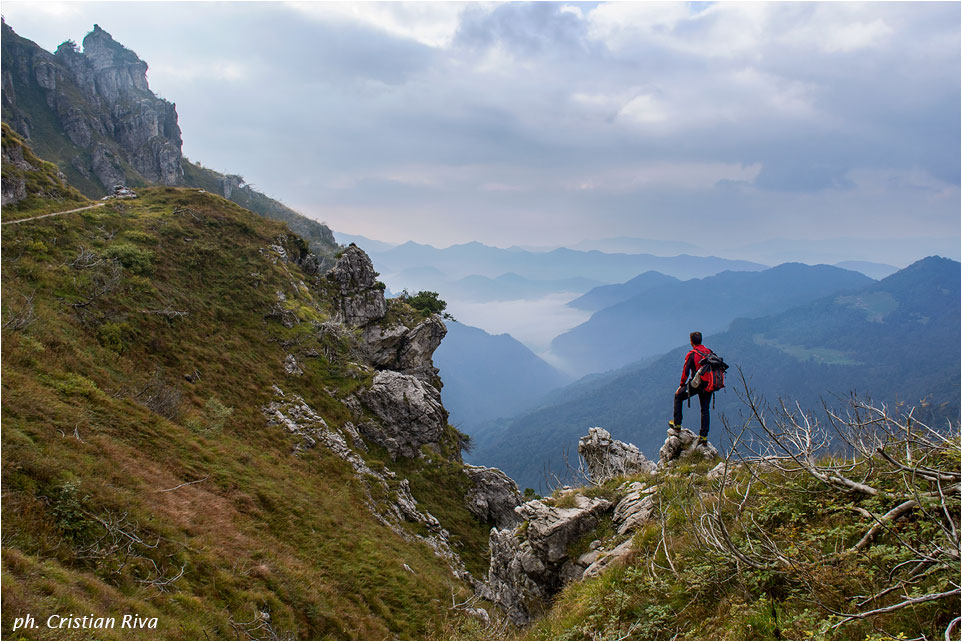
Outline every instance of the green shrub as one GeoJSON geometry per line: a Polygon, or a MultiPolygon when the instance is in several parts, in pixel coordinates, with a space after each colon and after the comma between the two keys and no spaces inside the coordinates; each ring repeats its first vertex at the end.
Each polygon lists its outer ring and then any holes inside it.
{"type": "Polygon", "coordinates": [[[220,431],[223,427],[226,421],[234,412],[233,408],[225,406],[216,396],[212,396],[207,401],[205,405],[205,414],[208,420],[208,429],[211,431],[220,431]]]}
{"type": "Polygon", "coordinates": [[[157,243],[157,239],[153,236],[147,233],[137,230],[132,230],[124,233],[124,238],[136,242],[150,245],[154,245],[157,243]]]}
{"type": "Polygon", "coordinates": [[[140,275],[150,275],[152,271],[153,252],[141,248],[131,243],[123,242],[119,242],[114,244],[107,248],[105,255],[109,258],[118,260],[125,268],[129,269],[132,273],[140,275]]]}
{"type": "Polygon", "coordinates": [[[447,303],[439,298],[439,293],[430,291],[420,291],[413,295],[410,295],[407,290],[403,290],[399,297],[412,307],[423,315],[438,314],[443,314],[444,318],[454,320],[450,314],[444,313],[447,303]]]}
{"type": "Polygon", "coordinates": [[[119,354],[123,353],[126,347],[125,342],[125,338],[130,336],[131,328],[127,323],[118,323],[108,322],[101,325],[98,329],[97,333],[100,344],[109,349],[119,354]]]}

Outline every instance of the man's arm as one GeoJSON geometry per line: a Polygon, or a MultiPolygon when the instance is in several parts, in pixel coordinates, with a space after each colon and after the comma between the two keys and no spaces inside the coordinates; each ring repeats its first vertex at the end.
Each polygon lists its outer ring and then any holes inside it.
{"type": "Polygon", "coordinates": [[[680,383],[680,387],[683,387],[686,383],[689,377],[689,373],[694,369],[693,357],[692,352],[694,351],[689,351],[686,356],[683,368],[683,371],[680,383]]]}

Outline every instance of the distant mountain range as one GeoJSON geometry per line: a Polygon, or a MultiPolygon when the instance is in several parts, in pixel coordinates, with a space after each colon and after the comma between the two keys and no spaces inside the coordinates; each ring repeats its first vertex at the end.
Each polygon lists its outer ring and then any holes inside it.
{"type": "Polygon", "coordinates": [[[511,416],[528,408],[545,393],[569,383],[571,379],[542,360],[522,344],[507,334],[492,335],[480,329],[449,321],[447,325],[448,333],[433,356],[443,381],[442,399],[450,414],[450,422],[463,431],[470,431],[484,422],[501,417],[511,416]]]}
{"type": "MultiPolygon", "coordinates": [[[[725,441],[721,417],[736,423],[744,408],[738,398],[737,367],[742,370],[754,388],[772,402],[782,398],[816,411],[824,400],[832,405],[851,392],[888,404],[902,403],[917,406],[915,417],[938,426],[959,419],[960,400],[958,354],[960,342],[960,264],[946,258],[928,257],[880,281],[818,299],[766,317],[733,321],[727,331],[706,337],[705,343],[732,365],[728,389],[717,395],[710,438],[717,443],[725,441]]],[[[543,466],[560,472],[565,449],[575,462],[577,441],[589,426],[605,426],[617,439],[633,442],[650,457],[656,457],[670,416],[672,394],[677,384],[686,347],[679,347],[656,359],[607,374],[593,376],[551,394],[551,403],[508,420],[490,423],[474,432],[476,447],[469,460],[503,468],[523,487],[543,485],[543,466]]],[[[685,426],[693,426],[697,416],[697,401],[685,414],[685,426]]],[[[689,326],[678,326],[679,344],[684,344],[689,326]]]]}
{"type": "Polygon", "coordinates": [[[603,285],[594,288],[580,297],[571,301],[568,305],[575,308],[594,312],[617,304],[643,294],[654,288],[682,283],[680,280],[654,271],[648,271],[624,283],[603,285]]]}
{"type": "MultiPolygon", "coordinates": [[[[412,268],[434,267],[452,281],[474,274],[494,278],[506,273],[513,273],[532,280],[552,280],[574,278],[585,278],[604,283],[622,282],[648,270],[654,270],[679,278],[687,279],[707,276],[726,270],[752,271],[766,269],[765,265],[744,261],[684,255],[669,257],[661,257],[648,254],[608,254],[596,251],[580,251],[563,248],[541,253],[517,249],[502,249],[474,242],[439,249],[429,245],[410,242],[382,251],[372,251],[372,257],[379,271],[386,276],[396,275],[412,268]]],[[[396,288],[396,284],[389,282],[390,287],[396,288]]]]}
{"type": "Polygon", "coordinates": [[[873,281],[863,274],[831,266],[792,263],[757,272],[725,272],[702,279],[693,279],[683,282],[650,273],[620,286],[611,286],[594,290],[572,303],[597,301],[606,295],[609,301],[640,292],[595,313],[588,321],[553,339],[551,352],[569,366],[570,371],[583,373],[608,371],[647,356],[661,353],[686,340],[689,331],[699,330],[706,335],[724,330],[733,319],[742,316],[762,316],[813,300],[836,291],[865,286],[873,281]]]}
{"type": "Polygon", "coordinates": [[[399,244],[375,240],[363,236],[357,235],[346,234],[342,232],[334,231],[335,237],[338,243],[345,246],[354,243],[368,254],[374,252],[387,250],[397,246],[399,244]]]}

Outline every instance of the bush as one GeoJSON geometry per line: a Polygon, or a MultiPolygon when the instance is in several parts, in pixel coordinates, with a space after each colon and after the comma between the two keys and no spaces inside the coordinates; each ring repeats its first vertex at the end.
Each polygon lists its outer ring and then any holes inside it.
{"type": "Polygon", "coordinates": [[[425,315],[436,314],[443,314],[445,319],[455,320],[450,314],[444,313],[447,303],[439,298],[439,293],[430,291],[420,291],[413,295],[411,295],[405,290],[398,296],[416,310],[425,315]]]}
{"type": "Polygon", "coordinates": [[[125,268],[129,269],[132,273],[146,276],[150,274],[152,270],[152,265],[153,253],[130,243],[122,242],[114,244],[107,248],[105,253],[107,257],[118,260],[125,268]]]}
{"type": "Polygon", "coordinates": [[[105,347],[119,354],[123,353],[126,347],[125,340],[132,332],[131,327],[126,323],[120,323],[108,322],[101,325],[98,329],[98,341],[105,347]]]}

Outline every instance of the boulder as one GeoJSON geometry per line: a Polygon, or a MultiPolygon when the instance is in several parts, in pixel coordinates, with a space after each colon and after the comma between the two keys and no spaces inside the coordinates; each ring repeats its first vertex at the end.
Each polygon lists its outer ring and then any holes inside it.
{"type": "Polygon", "coordinates": [[[628,539],[620,544],[610,551],[606,552],[602,551],[598,558],[585,569],[583,576],[584,579],[595,577],[599,575],[613,563],[624,561],[630,554],[632,550],[632,540],[628,539]]]}
{"type": "Polygon", "coordinates": [[[438,315],[433,315],[411,328],[399,323],[385,325],[373,323],[364,329],[363,339],[368,349],[371,363],[376,369],[389,369],[412,375],[433,384],[438,380],[437,371],[433,363],[433,354],[447,333],[447,328],[438,315]]]}
{"type": "Polygon", "coordinates": [[[512,528],[520,522],[520,516],[514,511],[522,502],[522,498],[516,483],[499,469],[479,466],[465,465],[464,472],[472,482],[472,486],[464,498],[469,510],[481,520],[487,522],[493,522],[497,528],[512,528]]]}
{"type": "Polygon", "coordinates": [[[589,434],[579,440],[578,451],[585,463],[591,481],[599,484],[614,477],[644,473],[649,474],[655,472],[656,466],[645,457],[636,446],[612,439],[611,434],[602,427],[589,428],[589,434]]]}
{"type": "Polygon", "coordinates": [[[669,426],[666,439],[659,452],[658,468],[665,468],[673,465],[682,458],[693,457],[698,457],[710,460],[720,456],[717,450],[710,442],[700,445],[698,436],[688,429],[669,426]]]}
{"type": "Polygon", "coordinates": [[[568,550],[577,540],[596,527],[602,515],[612,507],[611,501],[603,498],[590,498],[580,494],[574,493],[563,496],[563,500],[574,505],[569,507],[553,506],[541,500],[532,500],[516,508],[516,512],[524,522],[515,528],[492,529],[489,540],[491,558],[487,583],[479,589],[482,596],[500,605],[512,621],[519,626],[527,624],[566,583],[580,579],[587,565],[583,555],[576,560],[569,559],[568,550]]]}
{"type": "Polygon", "coordinates": [[[568,508],[550,506],[540,500],[532,500],[515,509],[523,520],[528,522],[526,536],[532,547],[545,562],[551,564],[557,563],[565,558],[568,546],[576,539],[596,526],[602,513],[611,508],[612,503],[604,498],[590,498],[575,492],[573,496],[575,506],[568,508]]]}
{"type": "Polygon", "coordinates": [[[361,395],[361,400],[380,420],[379,425],[370,422],[357,426],[364,436],[386,447],[392,457],[417,457],[423,445],[438,446],[447,424],[447,413],[442,406],[440,393],[437,388],[411,375],[386,370],[375,373],[372,387],[361,395]]]}
{"type": "Polygon", "coordinates": [[[613,523],[619,535],[623,535],[649,522],[655,510],[655,488],[650,488],[641,482],[633,482],[627,488],[628,492],[618,503],[615,507],[613,515],[613,523]]]}
{"type": "Polygon", "coordinates": [[[365,252],[352,243],[338,259],[333,268],[327,274],[327,278],[338,288],[340,300],[339,320],[351,326],[361,327],[384,317],[387,311],[387,306],[383,289],[376,280],[377,274],[370,259],[365,252]]]}

